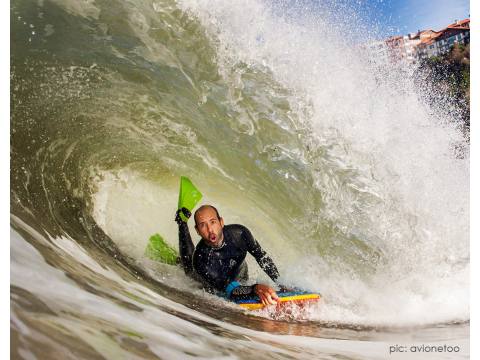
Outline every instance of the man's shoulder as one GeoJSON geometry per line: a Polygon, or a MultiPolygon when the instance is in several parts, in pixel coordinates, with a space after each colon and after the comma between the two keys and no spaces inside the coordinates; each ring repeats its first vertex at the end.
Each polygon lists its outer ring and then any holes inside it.
{"type": "Polygon", "coordinates": [[[253,239],[253,236],[249,229],[245,226],[240,224],[229,224],[224,227],[224,233],[228,234],[227,236],[232,239],[235,239],[243,241],[253,239]]]}
{"type": "Polygon", "coordinates": [[[229,224],[224,226],[224,231],[226,231],[234,233],[241,233],[245,231],[249,231],[247,227],[243,225],[239,224],[229,224]]]}

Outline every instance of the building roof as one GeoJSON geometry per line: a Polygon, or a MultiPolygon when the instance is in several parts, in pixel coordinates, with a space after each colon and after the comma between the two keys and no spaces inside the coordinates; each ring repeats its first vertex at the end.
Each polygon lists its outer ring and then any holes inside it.
{"type": "MultiPolygon", "coordinates": [[[[409,34],[408,36],[410,40],[417,39],[422,39],[420,40],[427,39],[425,41],[438,37],[444,33],[447,29],[464,30],[469,30],[469,26],[470,20],[469,18],[463,20],[457,21],[438,31],[430,29],[420,30],[414,34],[409,34]]],[[[402,36],[395,36],[388,39],[389,41],[393,41],[400,38],[402,36]]]]}
{"type": "Polygon", "coordinates": [[[420,36],[421,41],[418,45],[431,45],[433,42],[442,37],[452,30],[470,30],[469,26],[470,20],[469,18],[460,21],[456,21],[455,23],[449,25],[445,28],[438,31],[425,30],[417,34],[420,36]],[[422,40],[422,35],[428,31],[430,31],[427,38],[425,35],[422,40]]]}
{"type": "Polygon", "coordinates": [[[457,21],[454,23],[450,24],[444,29],[441,30],[444,31],[448,29],[467,30],[471,29],[470,28],[469,26],[470,22],[470,19],[468,18],[463,20],[457,21]]]}
{"type": "Polygon", "coordinates": [[[385,40],[389,42],[397,41],[403,39],[403,36],[393,36],[387,39],[385,40]]]}
{"type": "Polygon", "coordinates": [[[463,20],[457,21],[454,23],[447,26],[449,27],[467,27],[469,28],[470,19],[468,18],[463,20]]]}
{"type": "MultiPolygon", "coordinates": [[[[408,36],[392,36],[384,41],[388,48],[398,53],[402,52],[409,47],[418,47],[420,51],[425,51],[426,47],[431,45],[438,41],[452,36],[460,32],[469,31],[470,18],[467,18],[453,23],[438,31],[428,29],[419,31],[414,34],[408,34],[408,36]]],[[[393,55],[398,56],[398,54],[391,54],[393,55]]]]}

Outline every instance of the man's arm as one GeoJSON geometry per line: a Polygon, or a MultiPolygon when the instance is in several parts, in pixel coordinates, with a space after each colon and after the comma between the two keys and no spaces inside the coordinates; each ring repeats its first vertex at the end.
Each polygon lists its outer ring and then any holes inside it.
{"type": "Polygon", "coordinates": [[[275,305],[279,299],[278,295],[276,294],[275,290],[267,285],[260,284],[256,284],[251,286],[245,286],[241,285],[237,282],[232,282],[227,286],[226,291],[227,298],[231,300],[236,301],[244,299],[250,299],[253,295],[257,295],[260,299],[263,305],[275,305]]]}
{"type": "Polygon", "coordinates": [[[243,227],[242,238],[247,245],[247,251],[255,258],[257,262],[267,275],[275,282],[276,282],[280,275],[276,266],[273,261],[266,253],[261,247],[260,245],[254,238],[250,231],[245,227],[243,227]]]}
{"type": "MultiPolygon", "coordinates": [[[[252,255],[265,273],[275,282],[276,282],[279,277],[279,272],[273,261],[261,247],[247,228],[243,226],[242,237],[244,244],[246,244],[247,251],[252,255]]],[[[239,286],[232,291],[232,298],[242,298],[251,296],[252,293],[258,295],[263,305],[272,305],[276,304],[279,298],[274,289],[267,285],[261,284],[256,284],[247,289],[243,286],[239,286]],[[236,292],[240,292],[241,294],[237,296],[236,292]]]]}
{"type": "Polygon", "coordinates": [[[183,221],[179,214],[181,210],[185,216],[189,218],[191,214],[186,208],[181,208],[183,209],[177,211],[175,219],[178,225],[179,232],[179,245],[180,259],[186,275],[192,276],[193,272],[193,262],[192,260],[195,247],[192,241],[187,223],[183,221]]]}

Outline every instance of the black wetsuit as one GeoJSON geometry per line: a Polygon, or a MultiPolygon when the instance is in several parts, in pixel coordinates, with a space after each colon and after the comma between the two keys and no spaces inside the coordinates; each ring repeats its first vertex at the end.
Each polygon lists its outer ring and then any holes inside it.
{"type": "Polygon", "coordinates": [[[234,300],[249,297],[254,294],[254,286],[241,285],[240,281],[248,281],[248,269],[245,259],[248,251],[254,257],[259,265],[274,282],[280,277],[278,271],[272,260],[260,246],[245,226],[234,224],[223,226],[223,243],[219,248],[209,246],[202,238],[195,248],[190,236],[187,224],[183,222],[179,225],[179,246],[181,262],[186,274],[202,282],[207,290],[211,292],[217,291],[224,292],[227,297],[234,300]]]}

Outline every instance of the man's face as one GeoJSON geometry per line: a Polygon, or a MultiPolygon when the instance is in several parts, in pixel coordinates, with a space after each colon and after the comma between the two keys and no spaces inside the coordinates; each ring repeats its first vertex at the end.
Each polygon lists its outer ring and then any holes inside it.
{"type": "Polygon", "coordinates": [[[196,225],[195,227],[198,234],[206,241],[208,245],[213,246],[218,246],[222,243],[223,239],[223,232],[224,222],[222,218],[218,219],[217,215],[214,209],[210,208],[204,208],[196,214],[196,225]]]}

